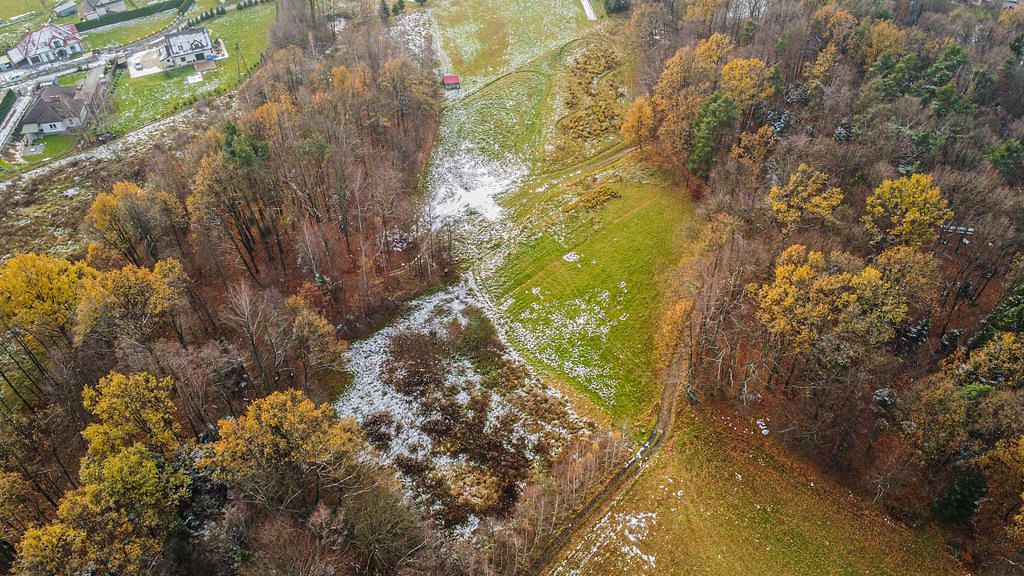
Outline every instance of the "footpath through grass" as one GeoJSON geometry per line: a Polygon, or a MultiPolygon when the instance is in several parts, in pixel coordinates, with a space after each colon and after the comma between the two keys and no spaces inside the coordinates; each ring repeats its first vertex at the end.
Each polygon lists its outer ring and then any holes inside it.
{"type": "Polygon", "coordinates": [[[714,416],[709,409],[700,414],[690,411],[680,416],[674,437],[622,497],[553,572],[551,576],[679,576],[688,575],[727,576],[759,574],[797,576],[948,576],[969,574],[943,550],[941,533],[903,527],[851,493],[816,475],[810,466],[788,460],[786,452],[759,434],[753,422],[739,422],[714,416]]]}

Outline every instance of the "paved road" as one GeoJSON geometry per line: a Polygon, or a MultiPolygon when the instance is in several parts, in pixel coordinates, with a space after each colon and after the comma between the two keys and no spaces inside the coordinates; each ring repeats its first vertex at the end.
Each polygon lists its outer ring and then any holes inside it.
{"type": "Polygon", "coordinates": [[[581,0],[585,12],[588,20],[592,21],[596,21],[597,17],[595,12],[591,4],[590,0],[581,0]]]}
{"type": "Polygon", "coordinates": [[[0,150],[7,144],[32,100],[32,96],[18,96],[15,102],[0,128],[0,150]]]}

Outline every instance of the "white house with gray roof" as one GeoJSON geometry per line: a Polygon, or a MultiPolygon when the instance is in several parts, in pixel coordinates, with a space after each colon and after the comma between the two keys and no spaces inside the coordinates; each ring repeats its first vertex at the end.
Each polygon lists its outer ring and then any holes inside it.
{"type": "Polygon", "coordinates": [[[168,34],[164,38],[158,49],[158,56],[165,69],[171,69],[192,64],[196,62],[206,60],[208,56],[212,58],[214,54],[214,48],[213,43],[206,28],[188,29],[168,34]]]}

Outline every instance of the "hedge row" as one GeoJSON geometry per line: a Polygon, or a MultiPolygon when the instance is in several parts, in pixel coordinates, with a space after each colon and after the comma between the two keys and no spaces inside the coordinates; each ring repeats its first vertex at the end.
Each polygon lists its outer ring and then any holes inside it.
{"type": "Polygon", "coordinates": [[[17,95],[14,90],[8,90],[0,103],[0,122],[1,124],[10,112],[14,104],[17,99],[17,95]]]}
{"type": "Polygon", "coordinates": [[[220,6],[206,11],[197,16],[190,18],[186,23],[186,27],[190,28],[195,26],[201,22],[217,16],[226,14],[226,7],[220,6]]]}
{"type": "Polygon", "coordinates": [[[173,9],[177,9],[179,14],[183,14],[191,7],[193,0],[165,0],[165,1],[152,4],[133,10],[122,12],[108,14],[94,20],[85,21],[76,25],[79,32],[83,32],[109,25],[150,15],[173,9]]]}
{"type": "Polygon", "coordinates": [[[261,4],[271,1],[272,0],[242,0],[237,3],[237,9],[241,10],[247,8],[261,4]]]}

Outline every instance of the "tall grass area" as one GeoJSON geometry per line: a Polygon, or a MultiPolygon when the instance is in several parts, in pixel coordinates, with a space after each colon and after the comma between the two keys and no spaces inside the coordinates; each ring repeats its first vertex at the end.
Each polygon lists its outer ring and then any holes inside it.
{"type": "Polygon", "coordinates": [[[226,15],[204,23],[213,39],[223,38],[230,57],[218,62],[216,70],[205,73],[203,82],[195,85],[187,85],[186,78],[194,73],[194,67],[190,66],[131,80],[126,72],[120,75],[114,90],[115,113],[110,130],[120,134],[127,133],[166,116],[192,103],[197,99],[221,94],[238,86],[246,77],[246,67],[250,68],[258,64],[261,55],[268,47],[268,32],[275,19],[275,6],[269,3],[239,11],[231,11],[226,15]]]}
{"type": "Polygon", "coordinates": [[[783,574],[790,576],[852,575],[863,576],[945,576],[968,573],[944,550],[941,534],[898,525],[872,506],[825,479],[816,476],[811,467],[788,459],[784,451],[755,430],[754,422],[724,420],[707,410],[681,414],[673,439],[637,479],[626,496],[614,504],[603,521],[576,546],[573,553],[553,575],[598,574],[605,576],[643,576],[783,574]]]}
{"type": "Polygon", "coordinates": [[[132,42],[155,33],[170,25],[175,19],[178,11],[170,10],[88,31],[83,34],[83,41],[86,49],[98,49],[113,45],[120,45],[132,42]]]}

